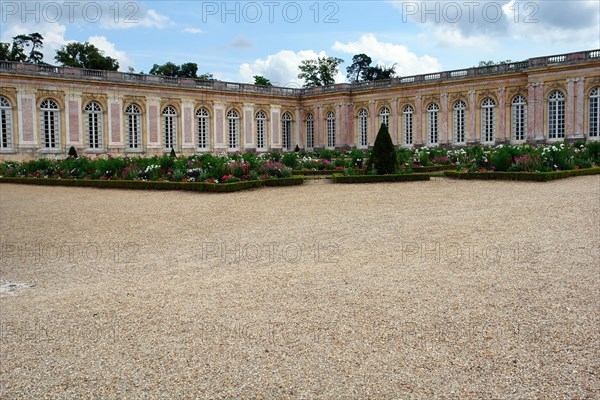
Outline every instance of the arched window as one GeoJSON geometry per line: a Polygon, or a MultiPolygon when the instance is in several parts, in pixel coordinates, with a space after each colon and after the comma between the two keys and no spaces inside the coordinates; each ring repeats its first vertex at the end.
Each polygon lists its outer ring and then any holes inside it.
{"type": "Polygon", "coordinates": [[[89,102],[85,108],[85,124],[87,144],[87,149],[94,150],[102,149],[103,145],[103,121],[102,110],[99,104],[95,102],[89,102]]]}
{"type": "Polygon", "coordinates": [[[358,147],[368,147],[368,114],[365,109],[361,109],[358,113],[358,147]]]}
{"type": "Polygon", "coordinates": [[[0,150],[12,150],[13,144],[12,109],[11,105],[7,98],[3,97],[0,97],[0,150]]]}
{"type": "Polygon", "coordinates": [[[511,106],[512,140],[517,141],[521,141],[526,140],[527,132],[527,106],[526,99],[523,95],[518,95],[513,98],[511,106]]]}
{"type": "Polygon", "coordinates": [[[589,99],[589,137],[600,137],[600,117],[599,113],[600,109],[600,88],[596,87],[590,92],[589,99]]]}
{"type": "Polygon", "coordinates": [[[434,103],[430,103],[427,108],[427,124],[428,140],[428,144],[433,145],[437,145],[439,140],[439,106],[434,103]]]}
{"type": "Polygon", "coordinates": [[[490,98],[485,98],[482,103],[481,112],[481,135],[482,133],[481,142],[486,143],[493,142],[495,138],[495,107],[496,105],[494,100],[490,98]]]}
{"type": "Polygon", "coordinates": [[[40,103],[40,122],[42,147],[46,149],[59,149],[60,147],[59,107],[55,101],[48,99],[40,103]]]}
{"type": "Polygon", "coordinates": [[[265,149],[266,137],[266,113],[262,111],[257,112],[255,117],[256,121],[256,145],[257,149],[265,149]]]}
{"type": "Polygon", "coordinates": [[[402,117],[402,123],[403,141],[404,145],[413,145],[413,115],[414,111],[413,106],[407,105],[403,108],[402,117]]]}
{"type": "Polygon", "coordinates": [[[306,147],[312,149],[314,146],[314,118],[313,114],[308,114],[306,118],[306,147]]]}
{"type": "Polygon", "coordinates": [[[454,104],[453,111],[453,119],[454,143],[465,143],[466,139],[466,105],[463,101],[459,100],[454,104]]]}
{"type": "Polygon", "coordinates": [[[132,150],[136,150],[141,149],[142,145],[142,116],[141,109],[135,104],[131,104],[126,107],[125,111],[126,125],[126,131],[127,149],[132,150]]]}
{"type": "Polygon", "coordinates": [[[564,138],[565,122],[565,109],[564,94],[559,91],[554,91],[549,95],[548,104],[548,137],[551,139],[564,138]]]}
{"type": "Polygon", "coordinates": [[[168,106],[163,109],[162,117],[163,115],[163,131],[164,149],[167,150],[174,149],[177,145],[177,112],[174,107],[168,106]]]}
{"type": "Polygon", "coordinates": [[[228,123],[228,149],[238,149],[239,143],[239,113],[235,110],[231,110],[227,113],[228,123]]]}
{"type": "Polygon", "coordinates": [[[287,112],[282,115],[282,143],[283,149],[291,150],[292,142],[292,118],[291,113],[287,112]]]}
{"type": "Polygon", "coordinates": [[[383,124],[385,124],[389,129],[389,125],[390,111],[387,107],[383,107],[380,111],[380,125],[383,124]]]}
{"type": "Polygon", "coordinates": [[[199,108],[196,113],[196,131],[198,148],[202,150],[209,149],[210,145],[210,124],[209,113],[206,108],[199,108]]]}
{"type": "Polygon", "coordinates": [[[333,112],[328,112],[326,116],[327,139],[327,147],[330,148],[334,148],[336,144],[336,128],[335,113],[333,112]]]}

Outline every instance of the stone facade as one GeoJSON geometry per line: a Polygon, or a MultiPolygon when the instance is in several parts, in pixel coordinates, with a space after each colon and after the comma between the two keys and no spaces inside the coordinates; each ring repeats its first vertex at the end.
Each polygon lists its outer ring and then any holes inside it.
{"type": "Polygon", "coordinates": [[[332,148],[367,148],[372,145],[381,122],[388,124],[393,141],[399,146],[462,146],[471,144],[536,143],[557,141],[598,140],[598,93],[600,89],[600,49],[561,55],[536,58],[510,64],[451,71],[372,82],[305,89],[290,87],[261,87],[256,85],[46,66],[0,61],[0,100],[1,126],[0,159],[18,160],[42,157],[65,157],[71,145],[81,154],[148,155],[168,153],[172,148],[179,154],[237,151],[289,151],[297,147],[309,149],[332,148]]]}

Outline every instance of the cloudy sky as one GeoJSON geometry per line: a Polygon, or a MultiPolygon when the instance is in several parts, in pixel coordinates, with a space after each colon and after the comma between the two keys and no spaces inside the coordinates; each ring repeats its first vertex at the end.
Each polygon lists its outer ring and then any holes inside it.
{"type": "Polygon", "coordinates": [[[0,39],[6,42],[19,33],[40,32],[45,38],[44,61],[52,64],[55,50],[69,41],[91,42],[112,57],[117,58],[123,71],[131,67],[138,71],[148,72],[153,64],[196,62],[200,73],[213,73],[217,79],[240,82],[253,82],[253,75],[262,75],[281,86],[300,86],[297,67],[302,60],[325,56],[344,58],[336,81],[344,83],[346,68],[355,54],[366,53],[377,63],[396,66],[397,73],[403,76],[475,66],[481,60],[521,60],[533,57],[600,48],[600,3],[596,0],[535,0],[375,1],[280,1],[276,0],[232,2],[214,1],[19,1],[1,0],[0,5],[0,39]]]}

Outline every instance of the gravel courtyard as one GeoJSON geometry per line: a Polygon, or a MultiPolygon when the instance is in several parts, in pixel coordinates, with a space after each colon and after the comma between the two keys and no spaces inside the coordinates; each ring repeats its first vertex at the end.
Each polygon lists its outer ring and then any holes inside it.
{"type": "Polygon", "coordinates": [[[587,176],[546,183],[455,181],[437,177],[428,182],[360,185],[336,185],[314,180],[300,187],[262,189],[225,195],[175,192],[156,192],[0,185],[0,398],[147,398],[266,398],[366,398],[373,399],[470,398],[547,399],[600,398],[600,176],[587,176]]]}

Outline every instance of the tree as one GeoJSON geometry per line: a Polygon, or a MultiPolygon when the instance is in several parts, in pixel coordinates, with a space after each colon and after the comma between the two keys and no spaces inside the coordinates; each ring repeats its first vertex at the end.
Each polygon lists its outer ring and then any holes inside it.
{"type": "Polygon", "coordinates": [[[32,46],[28,56],[26,61],[32,63],[41,63],[44,56],[40,51],[43,47],[43,42],[44,38],[40,33],[35,32],[35,33],[16,35],[18,36],[13,37],[13,47],[16,46],[22,48],[32,46]]]}
{"type": "Polygon", "coordinates": [[[478,67],[492,66],[497,65],[508,64],[512,62],[511,60],[506,60],[497,62],[492,60],[488,60],[488,61],[483,60],[478,63],[478,67]]]}
{"type": "Polygon", "coordinates": [[[179,74],[178,75],[179,77],[192,78],[197,78],[198,65],[195,63],[187,62],[189,63],[182,64],[179,70],[179,74]]]}
{"type": "Polygon", "coordinates": [[[149,74],[154,75],[158,75],[168,77],[178,77],[180,72],[180,67],[172,62],[168,62],[163,65],[154,64],[150,71],[149,70],[149,74]]]}
{"type": "Polygon", "coordinates": [[[12,61],[19,62],[23,62],[27,60],[27,56],[24,53],[22,48],[18,46],[13,42],[12,46],[8,43],[4,42],[0,42],[0,60],[12,61]]]}
{"type": "Polygon", "coordinates": [[[385,65],[376,65],[378,66],[369,67],[363,71],[363,81],[375,81],[379,80],[390,79],[394,77],[395,73],[395,66],[386,67],[385,65]]]}
{"type": "Polygon", "coordinates": [[[256,75],[254,77],[254,83],[255,85],[268,86],[272,86],[272,84],[269,79],[265,78],[264,76],[256,75]]]}
{"type": "Polygon", "coordinates": [[[298,68],[301,72],[297,77],[305,80],[304,87],[327,86],[335,83],[335,76],[338,71],[338,66],[345,61],[335,57],[318,57],[318,60],[304,60],[298,68]]]}
{"type": "Polygon", "coordinates": [[[358,82],[361,78],[361,77],[365,70],[367,70],[372,62],[371,58],[365,54],[361,54],[353,55],[352,64],[347,67],[347,79],[352,83],[358,82]]]}
{"type": "Polygon", "coordinates": [[[374,144],[368,164],[369,168],[374,168],[378,174],[391,174],[395,172],[397,168],[396,150],[390,135],[386,124],[382,123],[379,130],[374,144]]]}
{"type": "Polygon", "coordinates": [[[108,56],[104,56],[104,53],[94,45],[87,42],[83,43],[77,42],[73,42],[62,46],[56,53],[55,60],[65,66],[77,68],[81,68],[103,70],[116,71],[119,67],[118,61],[108,56]]]}

